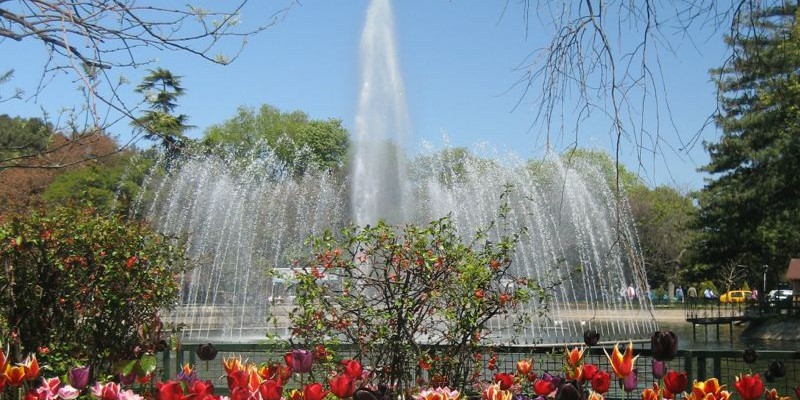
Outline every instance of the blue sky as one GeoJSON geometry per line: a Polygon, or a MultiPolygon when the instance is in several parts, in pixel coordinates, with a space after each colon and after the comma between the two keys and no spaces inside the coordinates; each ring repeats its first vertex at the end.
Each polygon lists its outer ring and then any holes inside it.
{"type": "MultiPolygon", "coordinates": [[[[541,157],[545,135],[538,126],[532,126],[537,105],[535,94],[521,99],[519,90],[509,90],[521,76],[518,66],[549,37],[533,20],[527,30],[517,2],[509,2],[509,9],[501,16],[506,0],[406,0],[393,2],[399,56],[415,143],[424,140],[440,146],[445,133],[451,145],[469,147],[484,142],[502,152],[510,150],[524,158],[541,157]]],[[[270,104],[284,110],[302,110],[314,118],[339,118],[352,129],[358,101],[358,48],[367,0],[306,0],[292,9],[283,21],[252,39],[238,60],[229,66],[217,66],[181,53],[148,53],[157,62],[149,67],[164,67],[181,76],[188,93],[180,101],[179,112],[189,115],[191,124],[197,126],[189,135],[198,138],[206,127],[232,117],[237,107],[270,104]]],[[[674,37],[675,54],[663,53],[661,61],[675,126],[686,138],[699,128],[714,108],[714,89],[707,70],[721,65],[725,53],[720,36],[700,32],[693,45],[674,37]]],[[[695,171],[708,160],[701,144],[686,152],[668,150],[680,147],[672,126],[662,115],[660,125],[667,144],[656,156],[646,156],[642,164],[637,163],[636,146],[624,142],[620,158],[631,170],[638,171],[649,185],[667,184],[682,190],[702,188],[703,176],[695,171]]],[[[13,81],[0,88],[5,95],[15,86],[33,92],[46,56],[39,43],[7,41],[0,43],[0,54],[15,56],[0,58],[0,70],[17,69],[13,81]]],[[[53,114],[61,107],[81,103],[72,83],[66,76],[51,83],[37,100],[2,102],[0,113],[28,116],[40,116],[42,106],[53,114]]],[[[612,139],[607,121],[592,119],[579,128],[578,146],[610,150],[612,139]]],[[[242,13],[243,24],[256,24],[264,20],[284,1],[254,2],[242,13]]],[[[143,69],[112,71],[112,76],[125,75],[129,92],[147,71],[143,69]]],[[[553,148],[560,152],[572,143],[572,134],[562,139],[554,135],[553,148]]],[[[112,126],[111,133],[125,139],[130,133],[127,123],[112,126]]],[[[651,113],[641,117],[649,127],[655,127],[655,116],[651,113]]],[[[702,139],[715,140],[719,132],[708,128],[702,139]]],[[[564,119],[572,118],[568,110],[564,119]]]]}

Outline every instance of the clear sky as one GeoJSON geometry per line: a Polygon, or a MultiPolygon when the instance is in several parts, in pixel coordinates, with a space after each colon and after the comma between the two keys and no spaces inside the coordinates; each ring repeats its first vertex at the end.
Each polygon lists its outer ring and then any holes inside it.
{"type": "MultiPolygon", "coordinates": [[[[550,35],[532,20],[527,31],[518,2],[510,1],[504,15],[505,0],[399,0],[393,2],[399,56],[415,143],[425,140],[440,147],[446,134],[451,145],[471,147],[479,142],[490,145],[501,153],[510,150],[524,158],[541,157],[545,137],[538,126],[532,127],[538,105],[535,93],[520,100],[520,90],[509,90],[523,75],[518,68],[530,53],[543,45],[550,35]]],[[[368,0],[306,0],[293,8],[282,22],[251,39],[240,58],[228,66],[218,66],[181,53],[151,53],[157,61],[149,67],[164,67],[181,76],[188,93],[179,102],[179,113],[189,114],[193,137],[200,137],[206,127],[232,117],[237,107],[270,104],[287,111],[297,109],[319,119],[338,118],[352,129],[358,101],[358,47],[368,0]]],[[[648,156],[638,165],[634,144],[623,143],[621,158],[628,168],[639,172],[649,185],[667,184],[682,190],[702,188],[703,176],[695,170],[709,160],[700,143],[687,152],[676,151],[681,145],[674,133],[675,127],[686,139],[699,129],[715,106],[715,92],[707,71],[722,64],[725,50],[720,36],[702,33],[690,44],[673,37],[674,52],[660,55],[674,126],[661,115],[660,128],[667,142],[656,157],[648,156]]],[[[0,41],[0,71],[15,68],[15,79],[0,88],[6,96],[14,86],[33,92],[47,55],[39,43],[0,41]]],[[[59,108],[81,103],[74,84],[67,78],[53,81],[38,99],[0,103],[0,113],[40,117],[42,107],[54,114],[59,108]]],[[[591,120],[580,127],[578,146],[610,150],[612,140],[607,122],[591,120]]],[[[254,1],[242,14],[243,23],[252,25],[266,20],[284,1],[254,1]]],[[[112,71],[112,76],[124,75],[130,82],[129,93],[147,72],[143,69],[112,71]]],[[[111,133],[125,139],[131,132],[126,122],[111,127],[111,133]]],[[[551,142],[556,151],[563,151],[575,139],[571,137],[551,142]]],[[[719,133],[712,129],[704,131],[703,140],[715,140],[719,133]]],[[[655,115],[650,113],[641,117],[649,127],[655,127],[655,115]]]]}

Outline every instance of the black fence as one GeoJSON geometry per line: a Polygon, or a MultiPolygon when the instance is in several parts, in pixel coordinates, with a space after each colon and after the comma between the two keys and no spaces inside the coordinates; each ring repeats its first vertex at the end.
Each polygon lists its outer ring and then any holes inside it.
{"type": "MultiPolygon", "coordinates": [[[[756,362],[745,363],[742,351],[697,351],[679,350],[677,358],[667,363],[668,369],[687,372],[690,384],[695,380],[705,380],[716,376],[731,392],[737,375],[744,373],[759,373],[763,378],[771,363],[778,361],[783,363],[786,375],[764,384],[767,389],[777,388],[779,394],[789,396],[800,382],[800,347],[790,351],[758,351],[756,362]]],[[[238,356],[251,362],[260,363],[283,359],[284,350],[278,350],[273,346],[258,344],[221,344],[214,346],[220,351],[216,359],[208,362],[197,360],[195,353],[197,345],[184,345],[181,351],[163,353],[159,360],[163,380],[173,378],[185,362],[194,366],[199,378],[211,380],[218,389],[226,388],[226,380],[222,365],[222,358],[238,356]]],[[[532,358],[534,373],[548,372],[563,377],[564,347],[504,347],[485,349],[484,354],[494,354],[497,360],[495,370],[483,370],[483,381],[490,381],[496,372],[516,372],[516,361],[532,358]]],[[[612,375],[612,386],[606,398],[625,398],[622,388],[617,384],[604,350],[611,354],[614,345],[605,344],[585,351],[584,362],[595,364],[612,375]]],[[[638,373],[638,393],[651,386],[655,380],[652,373],[652,352],[647,348],[635,348],[634,354],[639,356],[636,362],[638,373]]],[[[345,347],[336,348],[337,357],[346,358],[353,353],[345,347]]],[[[620,350],[624,351],[625,343],[620,343],[620,350]]],[[[634,347],[646,347],[643,343],[634,347]]]]}

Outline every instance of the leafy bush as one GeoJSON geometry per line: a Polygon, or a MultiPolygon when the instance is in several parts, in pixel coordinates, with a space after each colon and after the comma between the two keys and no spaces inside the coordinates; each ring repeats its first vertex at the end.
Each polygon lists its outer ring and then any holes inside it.
{"type": "Polygon", "coordinates": [[[516,320],[530,317],[520,312],[520,305],[529,301],[534,293],[543,298],[545,291],[532,280],[514,276],[509,268],[518,233],[503,235],[495,242],[479,231],[471,241],[464,241],[447,217],[421,227],[410,225],[398,229],[380,222],[374,227],[344,229],[341,239],[327,233],[313,240],[313,254],[295,269],[295,308],[292,313],[293,342],[310,346],[322,343],[341,342],[357,345],[361,362],[374,366],[380,380],[401,388],[406,386],[416,370],[426,370],[431,378],[457,386],[465,384],[475,372],[470,369],[483,366],[470,361],[479,355],[479,346],[484,345],[490,320],[507,319],[508,326],[519,326],[516,320]],[[445,346],[447,350],[439,354],[429,354],[427,345],[445,346]]]}
{"type": "Polygon", "coordinates": [[[83,210],[60,208],[52,211],[0,223],[0,263],[3,272],[0,276],[0,305],[5,325],[3,334],[12,345],[12,354],[21,354],[20,347],[29,352],[37,351],[57,369],[58,363],[68,363],[70,359],[78,359],[106,369],[114,360],[132,358],[155,347],[153,333],[159,329],[158,312],[175,304],[179,287],[176,276],[184,271],[185,260],[180,246],[140,224],[114,215],[99,215],[90,209],[83,210]]]}

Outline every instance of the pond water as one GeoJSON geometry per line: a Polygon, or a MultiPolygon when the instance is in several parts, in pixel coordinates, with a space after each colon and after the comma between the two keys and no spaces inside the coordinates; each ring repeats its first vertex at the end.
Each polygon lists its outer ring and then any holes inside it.
{"type": "Polygon", "coordinates": [[[748,324],[733,325],[733,338],[731,338],[730,327],[726,325],[720,325],[719,342],[717,339],[716,326],[712,325],[707,326],[697,325],[694,338],[692,324],[684,321],[669,320],[671,321],[659,321],[660,330],[671,330],[679,336],[680,349],[691,350],[742,350],[749,347],[760,350],[781,350],[800,351],[800,343],[793,341],[742,338],[741,335],[748,324]]]}

